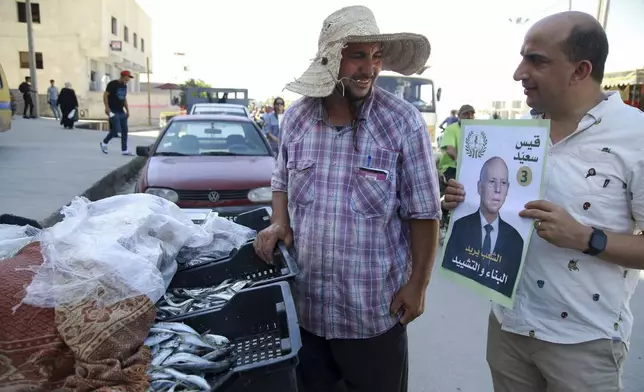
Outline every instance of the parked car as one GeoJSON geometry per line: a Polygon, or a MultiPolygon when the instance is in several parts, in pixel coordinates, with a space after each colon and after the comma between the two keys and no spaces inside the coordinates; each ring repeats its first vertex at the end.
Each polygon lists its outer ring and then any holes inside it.
{"type": "Polygon", "coordinates": [[[197,104],[193,104],[191,108],[190,114],[227,114],[231,115],[244,116],[250,118],[251,116],[248,108],[242,105],[234,104],[212,103],[199,103],[197,104]]]}
{"type": "Polygon", "coordinates": [[[211,115],[183,115],[173,117],[152,146],[140,146],[136,148],[137,155],[148,157],[134,192],[143,192],[156,195],[174,202],[181,208],[211,208],[222,216],[231,218],[243,212],[270,205],[272,198],[270,183],[275,161],[272,151],[265,136],[253,120],[247,117],[240,116],[209,114],[211,115]]]}

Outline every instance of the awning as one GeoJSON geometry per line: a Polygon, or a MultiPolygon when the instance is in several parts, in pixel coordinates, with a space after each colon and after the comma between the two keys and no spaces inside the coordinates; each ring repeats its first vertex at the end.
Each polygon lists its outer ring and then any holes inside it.
{"type": "Polygon", "coordinates": [[[637,69],[628,71],[616,72],[605,73],[603,81],[603,85],[605,89],[618,87],[623,86],[633,85],[644,84],[644,69],[637,69]]]}

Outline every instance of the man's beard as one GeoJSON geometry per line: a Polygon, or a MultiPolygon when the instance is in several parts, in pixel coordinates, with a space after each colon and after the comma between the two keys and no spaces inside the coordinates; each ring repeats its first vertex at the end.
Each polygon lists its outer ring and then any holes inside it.
{"type": "Polygon", "coordinates": [[[344,85],[342,81],[339,81],[336,85],[335,90],[339,95],[343,96],[351,103],[360,103],[368,96],[372,93],[374,87],[373,82],[368,92],[364,97],[360,97],[356,96],[348,86],[344,85]]]}

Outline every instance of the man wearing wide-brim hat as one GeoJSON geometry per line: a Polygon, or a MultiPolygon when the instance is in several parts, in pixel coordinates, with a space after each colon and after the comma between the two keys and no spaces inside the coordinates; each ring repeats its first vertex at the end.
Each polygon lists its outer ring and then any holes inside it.
{"type": "Polygon", "coordinates": [[[316,57],[305,73],[285,88],[305,96],[290,107],[284,115],[279,153],[272,181],[273,197],[272,225],[258,234],[255,245],[258,254],[270,263],[276,241],[281,240],[293,245],[300,271],[292,285],[300,322],[303,346],[299,354],[299,369],[305,391],[333,391],[333,385],[340,380],[355,392],[388,392],[407,391],[408,362],[406,324],[423,313],[425,296],[437,244],[438,224],[441,214],[436,171],[427,127],[419,111],[409,103],[375,86],[375,80],[381,70],[390,70],[409,75],[426,65],[431,47],[424,36],[413,34],[380,34],[372,12],[361,5],[337,10],[323,21],[316,57]]]}

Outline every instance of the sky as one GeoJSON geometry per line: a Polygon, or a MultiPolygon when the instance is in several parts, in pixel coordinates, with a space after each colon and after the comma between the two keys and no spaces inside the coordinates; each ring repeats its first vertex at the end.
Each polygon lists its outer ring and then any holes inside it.
{"type": "MultiPolygon", "coordinates": [[[[189,78],[202,79],[216,87],[247,88],[251,98],[260,99],[278,95],[291,99],[298,96],[282,89],[285,84],[301,75],[317,52],[317,41],[323,18],[341,7],[358,4],[368,6],[374,13],[381,32],[412,32],[426,35],[433,47],[429,62],[432,67],[422,75],[430,78],[443,90],[443,99],[438,103],[439,114],[466,102],[476,105],[488,104],[493,100],[524,99],[520,85],[512,80],[513,71],[520,60],[519,51],[525,31],[539,18],[568,9],[569,0],[449,0],[399,0],[393,1],[366,0],[356,3],[338,0],[328,0],[312,2],[299,0],[262,1],[258,0],[225,1],[219,0],[136,0],[152,19],[152,82],[182,81],[189,78]],[[519,17],[528,18],[528,23],[517,25],[508,21],[519,17]],[[183,61],[189,66],[189,72],[182,72],[183,61]],[[186,53],[181,58],[175,52],[186,53]]],[[[644,51],[635,49],[632,42],[644,42],[644,0],[612,0],[607,26],[610,48],[607,71],[616,71],[644,67],[644,51]]],[[[596,15],[597,0],[572,0],[572,9],[596,15]]]]}

